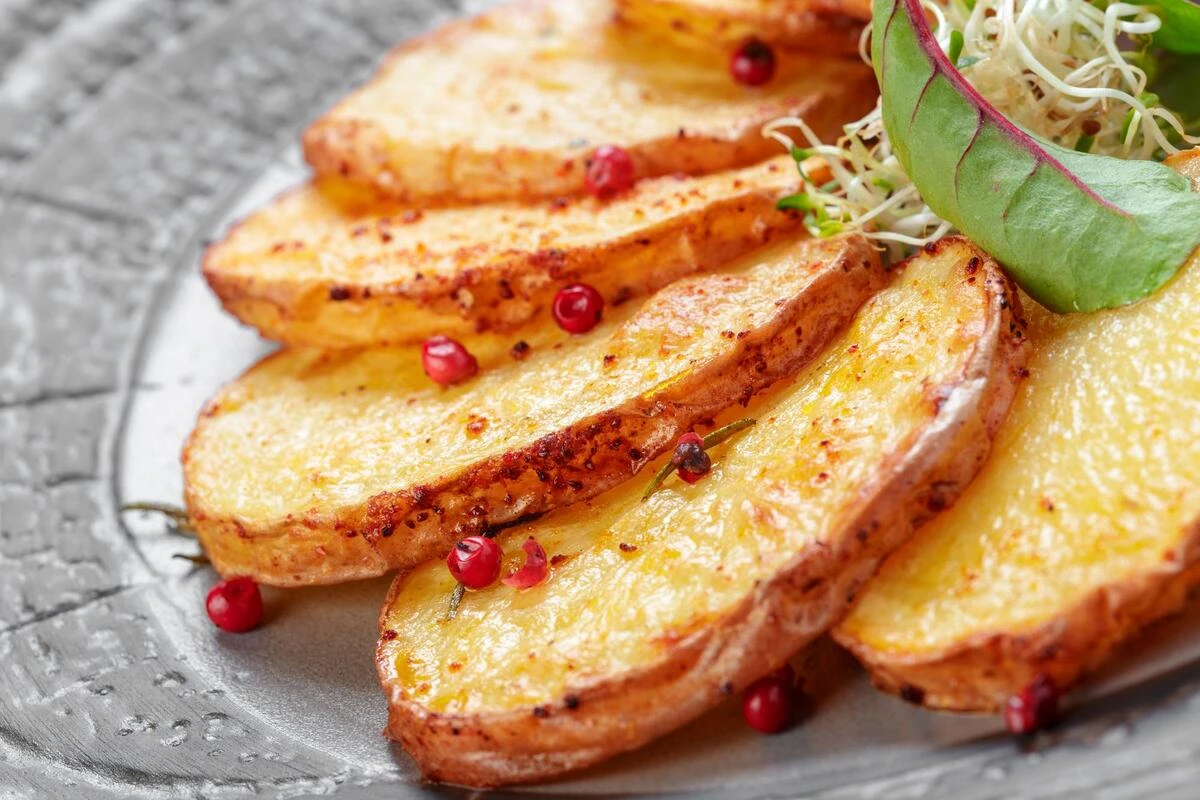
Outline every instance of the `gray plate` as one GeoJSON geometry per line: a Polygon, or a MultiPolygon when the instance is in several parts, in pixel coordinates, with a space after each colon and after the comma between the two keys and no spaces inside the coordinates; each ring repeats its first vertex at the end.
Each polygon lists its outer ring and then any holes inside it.
{"type": "MultiPolygon", "coordinates": [[[[250,635],[217,633],[203,616],[202,598],[213,577],[170,557],[191,548],[151,519],[119,519],[114,509],[125,499],[179,500],[178,449],[203,399],[269,347],[220,313],[196,273],[200,245],[238,215],[304,175],[293,144],[305,121],[365,75],[387,45],[463,10],[447,0],[265,0],[255,3],[206,0],[0,0],[0,798],[277,798],[329,795],[345,798],[411,798],[436,794],[417,785],[411,763],[380,736],[385,714],[371,665],[375,617],[385,582],[268,595],[269,623],[250,635]]],[[[807,725],[779,738],[751,735],[730,704],[657,745],[565,782],[533,790],[544,795],[594,797],[670,794],[713,798],[1191,796],[1200,772],[1200,671],[1184,642],[1200,625],[1186,617],[1143,646],[1137,669],[1112,676],[1068,727],[1022,750],[990,721],[928,715],[873,693],[847,657],[825,644],[810,655],[822,707],[807,725]]]]}

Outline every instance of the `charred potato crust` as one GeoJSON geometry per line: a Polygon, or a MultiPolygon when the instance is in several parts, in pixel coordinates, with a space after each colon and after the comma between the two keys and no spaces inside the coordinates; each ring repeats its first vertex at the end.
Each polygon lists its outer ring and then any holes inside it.
{"type": "Polygon", "coordinates": [[[857,54],[863,23],[870,20],[870,3],[862,0],[615,0],[617,18],[626,24],[659,34],[668,41],[686,47],[730,53],[743,42],[752,37],[787,49],[853,56],[857,54]]]}
{"type": "Polygon", "coordinates": [[[466,208],[417,210],[362,190],[325,181],[291,191],[232,229],[223,241],[207,249],[203,275],[228,312],[258,329],[264,337],[294,345],[340,347],[413,343],[437,334],[459,337],[482,331],[510,332],[548,308],[555,292],[568,282],[588,281],[613,305],[650,293],[685,275],[715,268],[800,226],[798,215],[775,209],[779,198],[796,190],[800,180],[789,157],[783,157],[753,168],[694,179],[664,178],[643,183],[626,195],[604,204],[586,197],[531,204],[504,203],[466,208]]]}
{"type": "MultiPolygon", "coordinates": [[[[242,385],[259,372],[283,369],[277,380],[293,382],[338,366],[333,354],[309,360],[286,351],[269,358],[211,400],[183,452],[188,515],[217,571],[224,575],[247,575],[262,583],[281,586],[334,583],[375,576],[444,555],[457,539],[590,497],[631,477],[670,446],[679,435],[797,371],[840,331],[886,278],[875,251],[863,238],[851,237],[836,241],[779,245],[779,259],[734,275],[718,274],[690,278],[664,289],[617,331],[631,331],[610,357],[622,364],[621,344],[657,341],[664,331],[687,330],[700,318],[718,325],[722,312],[743,314],[722,301],[725,285],[754,287],[765,323],[751,330],[720,332],[724,344],[710,357],[689,363],[669,381],[617,399],[606,411],[579,418],[560,430],[486,457],[441,477],[431,461],[429,479],[339,507],[298,507],[291,513],[256,517],[213,511],[212,475],[228,471],[229,434],[213,428],[222,415],[236,413],[244,402],[242,385]],[[795,272],[788,293],[772,277],[781,269],[794,269],[795,258],[809,270],[795,272]]],[[[547,361],[516,366],[556,374],[558,355],[547,361]]],[[[256,464],[236,464],[251,480],[265,468],[256,464]]],[[[289,422],[300,428],[312,427],[302,416],[289,422]]],[[[561,392],[552,381],[544,383],[544,392],[561,392]]],[[[630,360],[648,356],[633,351],[630,360]]],[[[321,449],[318,441],[304,447],[321,449]]]]}
{"type": "Polygon", "coordinates": [[[377,662],[390,707],[388,734],[403,743],[430,780],[482,787],[543,780],[636,748],[692,720],[791,655],[836,622],[883,556],[906,538],[914,528],[952,502],[984,460],[1019,381],[1026,348],[1014,288],[994,264],[962,241],[944,242],[935,252],[958,253],[964,268],[969,260],[977,270],[987,312],[968,355],[948,382],[927,388],[933,411],[898,452],[882,456],[876,473],[862,485],[861,500],[830,536],[796,554],[768,580],[762,581],[729,612],[670,643],[660,658],[645,667],[614,676],[602,675],[569,684],[567,692],[542,704],[500,711],[436,711],[410,699],[393,672],[393,663],[405,642],[389,629],[389,609],[403,591],[408,577],[397,578],[380,623],[383,633],[377,662]]]}
{"type": "Polygon", "coordinates": [[[876,688],[896,695],[910,703],[934,710],[1001,713],[1007,700],[1041,674],[1049,675],[1062,690],[1073,687],[1087,674],[1105,663],[1122,643],[1145,630],[1147,625],[1182,610],[1192,588],[1200,581],[1200,521],[1188,529],[1176,558],[1164,560],[1159,569],[1136,574],[1121,582],[1099,587],[1049,622],[1024,631],[1001,631],[973,636],[933,656],[881,654],[845,634],[837,633],[834,638],[864,663],[876,688]]]}
{"type": "MultiPolygon", "coordinates": [[[[957,507],[897,552],[862,594],[860,606],[833,635],[865,664],[877,687],[929,708],[996,713],[1039,674],[1049,675],[1060,690],[1068,690],[1112,656],[1119,645],[1158,619],[1178,611],[1200,577],[1200,532],[1191,413],[1195,400],[1195,298],[1200,292],[1200,254],[1157,295],[1124,309],[1065,317],[1031,309],[1032,372],[997,443],[1008,442],[957,507]],[[945,545],[963,542],[979,547],[996,570],[985,571],[974,552],[945,545]],[[1024,599],[1017,590],[1035,599],[1047,594],[1019,615],[1009,609],[1024,599]],[[946,611],[926,616],[933,593],[945,601],[946,611]],[[977,598],[1004,598],[1003,604],[980,605],[977,598]],[[1153,456],[1137,457],[1141,447],[1157,447],[1153,456]],[[946,621],[963,622],[962,628],[947,629],[946,621]],[[921,609],[922,619],[913,619],[911,607],[921,609]]],[[[1172,156],[1167,162],[1200,186],[1200,149],[1172,156]]]]}
{"type": "Polygon", "coordinates": [[[317,173],[373,186],[399,199],[454,203],[520,198],[551,198],[584,193],[587,164],[597,146],[618,145],[630,153],[638,179],[675,174],[701,175],[757,163],[780,153],[776,143],[760,134],[764,124],[782,116],[801,115],[823,139],[837,138],[842,125],[868,112],[878,92],[872,71],[856,59],[784,54],[772,84],[751,92],[729,80],[726,59],[675,51],[627,26],[614,25],[612,5],[605,0],[522,0],[476,17],[451,23],[397,47],[369,82],[316,121],[303,135],[304,155],[317,173]]]}

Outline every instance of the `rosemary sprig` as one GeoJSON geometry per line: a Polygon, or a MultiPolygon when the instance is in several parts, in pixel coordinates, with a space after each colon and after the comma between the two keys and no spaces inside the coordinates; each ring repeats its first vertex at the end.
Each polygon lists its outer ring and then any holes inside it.
{"type": "Polygon", "coordinates": [[[465,593],[465,586],[461,583],[457,583],[455,588],[452,593],[450,600],[446,620],[453,620],[457,614],[459,606],[465,593]]]}
{"type": "Polygon", "coordinates": [[[181,507],[165,503],[149,502],[133,502],[124,504],[120,508],[120,512],[135,511],[158,513],[170,519],[172,530],[178,534],[195,538],[196,534],[195,529],[191,527],[186,510],[181,507]]]}
{"type": "MultiPolygon", "coordinates": [[[[702,439],[702,448],[706,451],[726,441],[734,435],[756,424],[756,418],[743,418],[711,432],[702,439]]],[[[644,503],[678,467],[669,458],[654,477],[641,498],[644,503]]]]}
{"type": "MultiPolygon", "coordinates": [[[[523,515],[517,518],[506,522],[490,525],[481,535],[492,540],[504,530],[532,522],[543,516],[545,512],[537,512],[523,515]]],[[[456,618],[459,606],[465,593],[465,586],[458,582],[450,598],[446,619],[448,621],[456,618]]]]}
{"type": "MultiPolygon", "coordinates": [[[[119,510],[123,513],[133,511],[157,513],[166,517],[169,522],[168,532],[174,535],[197,538],[196,531],[190,524],[186,510],[181,507],[165,503],[151,502],[133,502],[122,505],[119,510]]],[[[170,558],[187,561],[197,568],[211,565],[211,560],[203,550],[197,554],[175,553],[170,558]]]]}

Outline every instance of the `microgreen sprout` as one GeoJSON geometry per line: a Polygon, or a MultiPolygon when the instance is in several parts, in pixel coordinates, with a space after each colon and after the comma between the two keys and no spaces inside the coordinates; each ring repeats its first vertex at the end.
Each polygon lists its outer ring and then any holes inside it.
{"type": "MultiPolygon", "coordinates": [[[[1178,151],[1178,144],[1200,145],[1200,137],[1188,135],[1179,119],[1147,89],[1153,57],[1148,51],[1148,37],[1160,29],[1162,21],[1147,7],[1117,2],[1102,8],[1082,0],[921,0],[940,46],[968,81],[997,109],[1018,124],[1049,141],[1078,151],[1132,159],[1156,159],[1178,151]]],[[[844,129],[844,135],[833,145],[821,141],[802,118],[777,119],[763,130],[790,151],[806,181],[802,193],[781,200],[780,207],[803,211],[806,227],[813,236],[828,236],[852,228],[898,252],[937,240],[953,228],[928,207],[894,155],[878,107],[844,129]]],[[[868,61],[868,28],[860,44],[860,54],[868,61]]]]}

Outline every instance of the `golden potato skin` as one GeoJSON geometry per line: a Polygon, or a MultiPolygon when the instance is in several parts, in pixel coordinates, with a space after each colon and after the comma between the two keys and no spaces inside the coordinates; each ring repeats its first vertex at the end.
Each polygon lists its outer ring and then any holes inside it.
{"type": "Polygon", "coordinates": [[[335,352],[292,349],[269,357],[219,393],[203,412],[183,454],[186,501],[190,519],[217,571],[279,586],[330,583],[373,576],[443,555],[460,537],[593,496],[637,473],[683,432],[795,372],[848,323],[856,310],[886,279],[876,251],[861,236],[830,240],[791,239],[737,262],[721,273],[686,278],[662,290],[639,308],[614,309],[608,322],[588,335],[572,337],[557,331],[539,336],[525,359],[515,363],[494,340],[471,340],[483,367],[480,375],[459,387],[438,389],[422,374],[417,348],[380,348],[335,352]]]}
{"type": "Polygon", "coordinates": [[[502,585],[467,594],[454,620],[445,617],[454,582],[442,563],[427,564],[397,578],[382,615],[378,667],[390,708],[388,734],[402,742],[430,780],[483,787],[546,779],[643,745],[695,718],[787,658],[836,621],[882,557],[920,523],[952,501],[982,463],[1014,392],[1025,351],[1015,291],[996,265],[963,240],[951,240],[910,264],[900,281],[867,304],[852,327],[795,380],[751,408],[759,423],[713,452],[714,471],[693,487],[672,478],[644,503],[636,483],[497,536],[510,565],[517,561],[525,537],[536,537],[552,558],[548,581],[523,593],[502,585]]]}
{"type": "Polygon", "coordinates": [[[862,27],[871,18],[871,4],[866,0],[614,0],[618,18],[631,26],[653,33],[678,46],[723,54],[727,57],[744,41],[753,38],[787,49],[854,56],[858,52],[862,27]]]}
{"type": "MultiPolygon", "coordinates": [[[[1151,622],[1178,610],[1200,575],[1200,332],[1194,310],[1200,302],[1200,255],[1191,263],[1160,292],[1130,307],[1084,315],[1057,316],[1029,303],[1030,373],[997,440],[994,456],[955,507],[929,525],[887,560],[834,636],[864,663],[878,687],[934,709],[996,712],[1039,673],[1049,674],[1060,688],[1069,689],[1151,622]]],[[[1200,150],[1173,157],[1170,162],[1195,182],[1200,178],[1200,150]]]]}
{"type": "Polygon", "coordinates": [[[290,191],[239,224],[205,253],[204,276],[227,310],[271,339],[294,345],[340,347],[413,343],[437,334],[459,337],[485,330],[508,332],[548,309],[557,289],[580,280],[597,288],[610,304],[648,294],[687,274],[714,269],[802,224],[796,213],[776,210],[778,198],[797,191],[801,179],[790,157],[783,156],[760,165],[700,178],[666,177],[642,182],[630,193],[606,203],[585,196],[557,201],[509,202],[461,208],[421,210],[331,178],[290,191]]]}
{"type": "Polygon", "coordinates": [[[585,190],[586,163],[597,147],[614,144],[629,151],[638,179],[680,173],[698,175],[749,165],[779,154],[777,143],[761,135],[762,125],[784,115],[803,115],[820,136],[836,139],[843,125],[869,111],[878,93],[873,72],[856,59],[782,53],[776,77],[768,86],[752,89],[738,85],[729,76],[726,58],[677,50],[629,25],[615,25],[610,0],[520,0],[480,16],[455,22],[397,47],[373,79],[315,122],[303,136],[305,156],[318,174],[344,177],[410,201],[458,202],[579,195],[585,190]]]}

